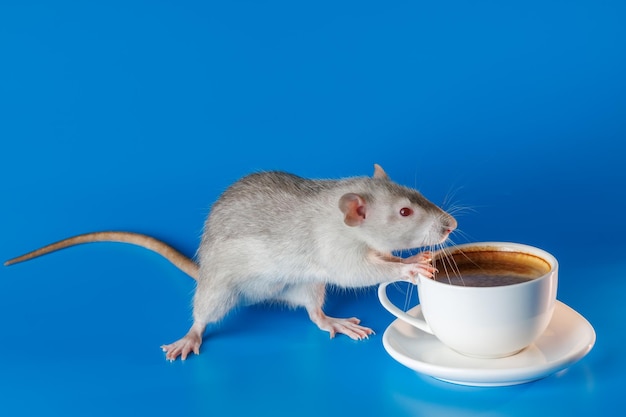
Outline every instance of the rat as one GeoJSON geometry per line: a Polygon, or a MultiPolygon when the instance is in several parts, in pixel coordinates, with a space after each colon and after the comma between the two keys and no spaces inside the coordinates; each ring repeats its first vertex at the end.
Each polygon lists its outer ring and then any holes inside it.
{"type": "Polygon", "coordinates": [[[173,343],[161,346],[167,360],[186,359],[191,353],[198,354],[207,325],[218,322],[240,302],[253,303],[268,301],[280,301],[294,307],[304,307],[312,321],[332,338],[339,333],[356,340],[364,339],[373,333],[372,329],[362,326],[357,318],[333,318],[323,312],[326,284],[346,288],[366,287],[386,282],[401,280],[415,282],[417,273],[431,278],[435,271],[428,248],[443,244],[458,224],[452,216],[428,200],[416,190],[393,182],[380,165],[374,164],[374,176],[337,179],[307,179],[288,173],[277,171],[256,172],[245,176],[227,188],[214,204],[206,220],[200,245],[194,261],[162,241],[146,235],[121,231],[86,233],[57,242],[8,261],[4,265],[21,262],[74,245],[102,241],[124,242],[141,246],[160,254],[197,281],[193,302],[193,322],[187,334],[173,343]],[[391,254],[397,250],[424,248],[421,252],[406,259],[391,254]]]}

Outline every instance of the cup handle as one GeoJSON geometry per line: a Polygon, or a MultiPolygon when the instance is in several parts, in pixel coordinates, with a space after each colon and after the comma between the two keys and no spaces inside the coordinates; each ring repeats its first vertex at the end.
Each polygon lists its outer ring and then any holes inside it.
{"type": "Polygon", "coordinates": [[[426,322],[426,321],[409,315],[405,312],[392,303],[389,299],[387,295],[386,288],[391,282],[381,283],[378,289],[378,296],[380,301],[384,308],[398,318],[415,327],[421,330],[430,334],[434,334],[430,327],[426,322]]]}

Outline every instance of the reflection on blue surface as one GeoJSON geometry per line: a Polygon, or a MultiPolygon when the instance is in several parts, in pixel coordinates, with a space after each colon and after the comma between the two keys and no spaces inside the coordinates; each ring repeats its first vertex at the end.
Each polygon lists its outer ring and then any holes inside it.
{"type": "Polygon", "coordinates": [[[619,387],[625,369],[622,295],[626,291],[624,169],[626,70],[626,7],[620,1],[435,3],[323,2],[107,2],[100,5],[33,1],[0,4],[0,34],[3,62],[0,66],[0,175],[2,187],[0,256],[5,259],[66,236],[93,230],[120,229],[154,234],[193,256],[199,243],[203,220],[218,195],[237,178],[252,171],[279,169],[314,178],[371,175],[373,163],[380,163],[395,181],[420,189],[431,200],[459,213],[455,242],[497,240],[527,243],[551,251],[560,261],[559,298],[591,321],[599,337],[591,354],[570,369],[532,384],[488,389],[456,386],[416,374],[388,357],[380,338],[393,319],[379,304],[373,288],[332,292],[325,306],[330,315],[359,318],[378,334],[359,343],[342,336],[330,341],[301,311],[266,305],[242,307],[208,332],[201,355],[182,363],[167,364],[158,346],[181,336],[188,329],[193,282],[154,254],[119,244],[87,245],[0,270],[0,353],[6,359],[0,369],[0,415],[273,415],[520,415],[625,415],[626,403],[619,387]]]}

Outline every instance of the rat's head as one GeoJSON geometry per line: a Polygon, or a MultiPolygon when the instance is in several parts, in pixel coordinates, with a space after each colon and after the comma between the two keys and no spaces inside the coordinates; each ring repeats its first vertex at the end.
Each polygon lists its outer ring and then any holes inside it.
{"type": "Polygon", "coordinates": [[[379,165],[375,165],[374,177],[367,179],[365,190],[346,193],[340,198],[339,207],[344,215],[344,223],[353,228],[357,235],[371,248],[383,252],[436,245],[444,242],[457,225],[456,220],[450,215],[428,200],[416,190],[402,186],[391,181],[383,169],[379,165]]]}

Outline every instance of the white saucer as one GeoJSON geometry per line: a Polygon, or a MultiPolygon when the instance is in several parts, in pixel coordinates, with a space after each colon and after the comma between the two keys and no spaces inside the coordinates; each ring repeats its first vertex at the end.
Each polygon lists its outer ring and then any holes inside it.
{"type": "MultiPolygon", "coordinates": [[[[540,379],[570,366],[585,356],[592,348],[596,339],[595,331],[588,321],[578,313],[566,305],[557,301],[553,318],[544,334],[532,345],[515,355],[497,359],[481,359],[464,356],[443,345],[436,337],[420,330],[398,319],[387,328],[383,336],[383,344],[388,353],[400,363],[418,372],[445,381],[457,384],[476,386],[503,386],[520,384],[540,379]]],[[[420,305],[411,309],[408,313],[414,316],[422,316],[420,305]]]]}

